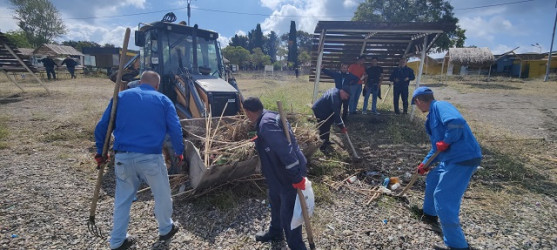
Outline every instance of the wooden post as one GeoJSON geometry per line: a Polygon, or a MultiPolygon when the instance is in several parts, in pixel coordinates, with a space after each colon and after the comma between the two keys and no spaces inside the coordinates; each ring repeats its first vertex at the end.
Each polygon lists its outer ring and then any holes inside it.
{"type": "MultiPolygon", "coordinates": [[[[421,56],[421,61],[420,63],[418,76],[416,80],[416,84],[415,88],[418,88],[420,85],[420,83],[423,71],[424,64],[425,64],[427,41],[428,36],[426,35],[424,38],[424,39],[421,56]]],[[[415,109],[415,105],[412,105],[411,115],[410,116],[410,120],[413,120],[414,116],[415,109]]]]}
{"type": "Polygon", "coordinates": [[[318,50],[318,56],[317,60],[315,73],[314,88],[313,93],[312,102],[313,104],[316,100],[318,92],[321,70],[322,61],[324,49],[324,40],[326,32],[324,28],[321,33],[320,38],[318,50]]]}
{"type": "Polygon", "coordinates": [[[18,61],[34,78],[38,81],[40,85],[44,87],[48,94],[50,94],[50,91],[34,73],[17,55],[6,43],[3,43],[3,45],[18,61]]]}

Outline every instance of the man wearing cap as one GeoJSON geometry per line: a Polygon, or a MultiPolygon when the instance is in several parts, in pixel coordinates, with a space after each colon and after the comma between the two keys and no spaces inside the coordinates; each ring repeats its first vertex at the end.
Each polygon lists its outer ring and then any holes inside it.
{"type": "Polygon", "coordinates": [[[472,176],[481,162],[482,156],[480,147],[466,121],[455,107],[446,101],[438,101],[434,99],[433,91],[426,87],[419,87],[414,91],[411,103],[424,113],[428,112],[425,128],[430,138],[432,147],[428,154],[418,166],[417,172],[422,175],[427,175],[422,220],[433,225],[438,224],[437,219],[439,219],[443,233],[444,242],[451,249],[465,249],[469,248],[460,224],[459,215],[461,200],[472,176]],[[430,171],[424,168],[424,164],[437,151],[441,152],[434,161],[439,161],[439,166],[430,171]]]}
{"type": "Polygon", "coordinates": [[[349,108],[350,114],[356,114],[359,97],[362,91],[362,86],[365,81],[365,76],[364,78],[365,71],[365,67],[364,65],[366,57],[365,55],[361,55],[357,57],[357,61],[348,67],[348,72],[358,77],[359,81],[355,84],[351,86],[349,94],[350,94],[349,104],[349,108]]]}
{"type": "MultiPolygon", "coordinates": [[[[348,65],[345,63],[341,63],[340,71],[335,71],[327,69],[322,66],[322,72],[327,75],[334,79],[336,88],[341,89],[345,86],[351,86],[355,84],[359,81],[359,78],[352,74],[348,72],[348,65]]],[[[346,120],[348,113],[348,100],[344,100],[342,103],[342,120],[346,120]]]]}
{"type": "Polygon", "coordinates": [[[403,99],[402,100],[403,106],[403,114],[407,114],[408,108],[408,93],[409,82],[415,79],[414,71],[407,66],[407,58],[402,58],[399,62],[398,68],[395,68],[390,76],[390,79],[393,83],[393,102],[394,110],[395,114],[400,114],[399,105],[399,98],[403,99]]]}
{"type": "Polygon", "coordinates": [[[256,241],[266,242],[275,241],[281,241],[285,233],[289,248],[294,250],[307,249],[302,238],[302,226],[295,228],[290,228],[297,193],[297,189],[305,190],[305,184],[307,172],[306,166],[307,161],[299,147],[290,126],[284,128],[282,124],[278,113],[265,110],[259,98],[253,97],[249,97],[243,101],[243,105],[246,115],[251,123],[255,125],[257,132],[257,136],[255,139],[255,146],[261,161],[261,170],[266,180],[269,189],[268,194],[271,207],[271,222],[268,232],[261,232],[256,235],[256,241]],[[289,143],[284,132],[286,129],[290,135],[291,142],[289,143]]]}
{"type": "Polygon", "coordinates": [[[326,91],[320,99],[319,99],[313,104],[312,109],[320,125],[318,128],[319,130],[320,137],[323,142],[320,148],[324,152],[328,151],[331,144],[329,140],[330,134],[330,130],[333,123],[334,123],[340,128],[342,133],[347,133],[347,129],[341,117],[340,113],[340,109],[342,102],[349,99],[350,97],[349,91],[350,87],[348,86],[344,86],[343,89],[332,88],[326,91]]]}

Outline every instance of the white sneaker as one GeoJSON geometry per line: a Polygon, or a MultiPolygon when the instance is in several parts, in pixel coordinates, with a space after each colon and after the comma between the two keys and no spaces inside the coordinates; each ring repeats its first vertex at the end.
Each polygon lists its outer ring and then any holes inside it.
{"type": "Polygon", "coordinates": [[[363,110],[365,111],[362,111],[362,114],[367,114],[367,111],[363,110]]]}

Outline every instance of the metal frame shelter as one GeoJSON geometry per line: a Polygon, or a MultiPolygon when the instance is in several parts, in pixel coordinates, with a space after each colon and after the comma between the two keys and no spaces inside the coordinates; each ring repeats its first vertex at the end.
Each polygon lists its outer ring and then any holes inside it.
{"type": "Polygon", "coordinates": [[[340,63],[352,63],[356,61],[356,57],[363,54],[368,57],[378,57],[378,64],[384,68],[384,77],[388,77],[389,73],[397,66],[400,59],[421,54],[420,70],[417,76],[416,85],[419,87],[425,55],[442,33],[451,30],[455,30],[455,24],[445,23],[420,23],[416,22],[398,23],[389,23],[342,21],[319,21],[315,29],[313,41],[312,63],[315,67],[310,76],[310,81],[314,80],[313,102],[316,100],[320,81],[327,82],[332,82],[331,77],[321,77],[321,66],[332,69],[338,69],[340,63]]]}
{"type": "Polygon", "coordinates": [[[49,89],[43,83],[34,73],[38,71],[31,63],[28,59],[22,59],[22,54],[13,43],[11,43],[0,31],[0,69],[12,83],[14,83],[21,91],[25,91],[21,86],[17,84],[16,80],[10,77],[6,72],[29,72],[40,85],[44,87],[48,94],[50,93],[49,89]]]}

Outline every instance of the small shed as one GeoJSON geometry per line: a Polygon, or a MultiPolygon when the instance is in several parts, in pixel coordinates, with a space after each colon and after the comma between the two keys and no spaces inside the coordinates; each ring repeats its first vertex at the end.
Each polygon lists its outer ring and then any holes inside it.
{"type": "Polygon", "coordinates": [[[450,48],[446,55],[445,55],[442,67],[444,72],[445,65],[447,65],[446,70],[446,75],[468,75],[470,71],[477,71],[480,75],[482,70],[489,71],[489,68],[495,60],[495,59],[491,51],[486,47],[482,48],[450,48]]]}
{"type": "MultiPolygon", "coordinates": [[[[86,47],[82,49],[82,51],[88,59],[87,60],[86,66],[90,66],[98,68],[106,69],[110,75],[111,69],[118,67],[120,58],[121,48],[112,48],[90,47],[86,47]]],[[[126,62],[132,58],[140,52],[128,50],[126,54],[126,62]]]]}
{"type": "Polygon", "coordinates": [[[38,48],[34,50],[33,54],[37,60],[41,59],[47,56],[52,56],[58,65],[63,61],[66,56],[69,56],[75,59],[74,60],[78,61],[80,65],[83,65],[83,54],[74,48],[70,46],[61,45],[53,44],[44,44],[38,48]]]}

